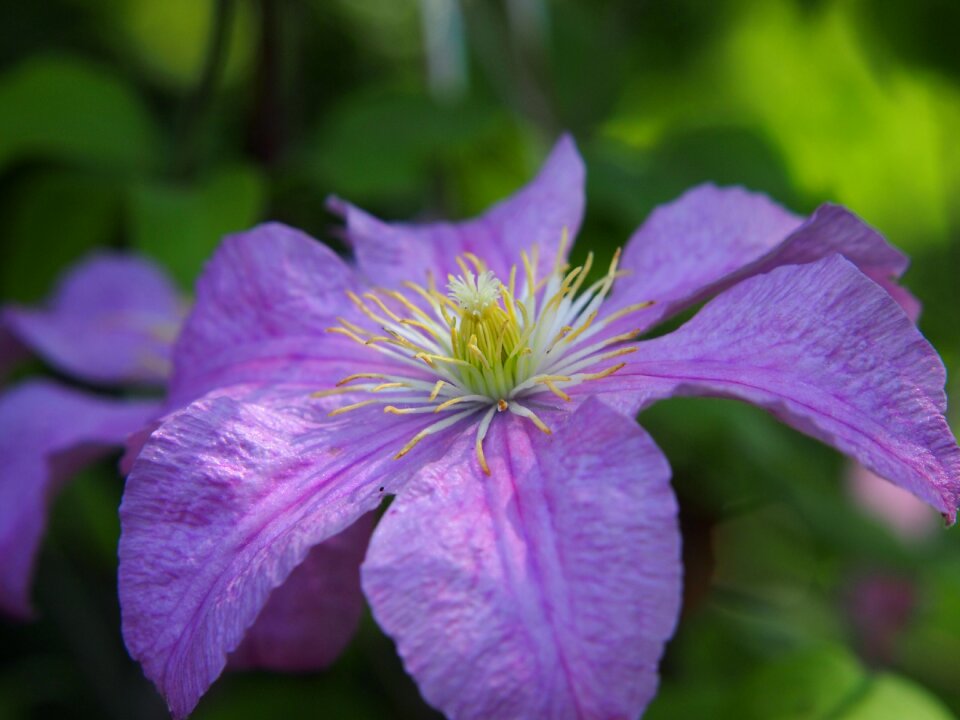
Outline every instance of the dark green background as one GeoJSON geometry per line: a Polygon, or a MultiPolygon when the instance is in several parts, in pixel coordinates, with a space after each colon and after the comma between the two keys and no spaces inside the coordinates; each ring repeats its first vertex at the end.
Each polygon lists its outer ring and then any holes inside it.
{"type": "MultiPolygon", "coordinates": [[[[424,27],[440,27],[428,10],[445,4],[411,0],[49,0],[6,3],[0,13],[0,298],[38,302],[68,265],[98,246],[141,250],[164,264],[188,292],[220,235],[272,217],[331,241],[333,221],[322,205],[332,191],[389,218],[468,217],[529,179],[560,131],[572,131],[587,162],[589,205],[576,256],[590,247],[607,256],[654,207],[696,182],[740,183],[761,190],[802,213],[827,200],[847,204],[915,258],[905,282],[926,304],[920,326],[941,351],[954,378],[960,362],[960,212],[960,56],[955,47],[960,5],[952,0],[830,2],[826,0],[619,0],[459,2],[459,23],[440,35],[455,70],[447,85],[428,73],[424,27]]],[[[641,416],[672,461],[684,528],[687,593],[683,620],[662,664],[663,684],[648,718],[940,719],[960,710],[960,535],[937,527],[920,539],[903,539],[850,500],[842,458],[750,408],[722,401],[679,400],[662,404],[641,416]],[[887,613],[852,610],[865,585],[881,582],[896,606],[887,613]]],[[[122,648],[114,584],[121,480],[106,462],[78,478],[55,503],[34,591],[39,617],[33,624],[0,623],[0,718],[163,718],[163,703],[122,648]]],[[[432,718],[384,637],[368,617],[350,649],[328,672],[312,676],[232,675],[222,678],[201,703],[194,718],[432,718]]],[[[35,362],[21,373],[50,372],[35,362]]]]}

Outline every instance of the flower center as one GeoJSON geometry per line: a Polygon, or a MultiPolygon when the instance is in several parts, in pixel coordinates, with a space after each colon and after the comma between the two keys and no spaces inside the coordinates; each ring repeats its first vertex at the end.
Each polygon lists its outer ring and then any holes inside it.
{"type": "Polygon", "coordinates": [[[342,379],[335,389],[318,392],[315,396],[362,392],[374,396],[334,410],[332,416],[372,404],[382,404],[386,413],[401,414],[435,413],[443,416],[412,438],[395,456],[402,457],[425,437],[472,416],[481,415],[476,437],[476,453],[482,469],[489,474],[482,443],[495,413],[508,411],[525,418],[548,434],[551,430],[531,408],[545,398],[571,399],[565,389],[615,373],[625,364],[609,362],[636,349],[622,344],[639,331],[596,337],[614,321],[649,306],[650,302],[631,305],[598,320],[598,311],[618,275],[619,250],[603,277],[583,289],[594,260],[591,253],[582,266],[569,269],[558,261],[548,276],[538,279],[536,247],[531,255],[522,253],[522,287],[518,290],[518,268],[514,265],[505,284],[475,255],[468,253],[456,260],[462,274],[448,276],[447,295],[439,291],[430,277],[426,287],[410,282],[404,284],[414,296],[391,290],[379,290],[359,296],[351,292],[350,298],[377,329],[371,330],[341,318],[339,326],[328,328],[398,362],[397,374],[357,373],[342,379]]]}

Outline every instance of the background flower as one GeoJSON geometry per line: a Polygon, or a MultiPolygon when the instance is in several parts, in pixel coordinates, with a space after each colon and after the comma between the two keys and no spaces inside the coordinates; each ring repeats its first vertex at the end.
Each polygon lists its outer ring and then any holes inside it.
{"type": "MultiPolygon", "coordinates": [[[[72,388],[54,380],[26,380],[0,394],[0,449],[5,462],[0,472],[0,610],[23,619],[30,614],[29,595],[33,566],[45,526],[48,506],[63,485],[83,467],[123,446],[130,434],[143,429],[160,414],[161,399],[120,399],[95,391],[72,388]]],[[[115,255],[87,259],[63,277],[51,299],[41,308],[7,307],[0,311],[0,322],[16,344],[6,358],[12,365],[30,348],[63,373],[97,385],[162,387],[169,372],[169,352],[179,328],[182,311],[176,291],[161,271],[144,259],[115,255]]]]}

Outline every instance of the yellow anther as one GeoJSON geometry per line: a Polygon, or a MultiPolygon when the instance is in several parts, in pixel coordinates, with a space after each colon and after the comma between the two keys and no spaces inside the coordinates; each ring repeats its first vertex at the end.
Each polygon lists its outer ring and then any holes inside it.
{"type": "Polygon", "coordinates": [[[469,260],[474,267],[478,275],[486,271],[487,267],[486,266],[481,259],[477,257],[474,253],[470,252],[464,252],[463,255],[465,258],[469,260]]]}
{"type": "Polygon", "coordinates": [[[471,396],[457,396],[438,405],[434,410],[435,414],[441,412],[459,403],[474,400],[471,396]]]}
{"type": "Polygon", "coordinates": [[[420,308],[411,302],[408,298],[398,291],[387,290],[385,291],[388,296],[400,303],[411,312],[427,322],[433,322],[433,319],[420,308]]]}
{"type": "Polygon", "coordinates": [[[338,408],[328,413],[328,417],[333,417],[356,409],[378,403],[378,400],[365,400],[338,408]]]}
{"type": "Polygon", "coordinates": [[[570,343],[589,328],[597,317],[597,311],[593,311],[589,315],[584,323],[574,331],[564,335],[563,340],[566,342],[570,343]]]}
{"type": "Polygon", "coordinates": [[[344,394],[351,392],[355,392],[357,388],[333,388],[335,389],[321,390],[310,393],[310,397],[315,398],[321,398],[344,394]]]}
{"type": "Polygon", "coordinates": [[[392,405],[388,405],[384,407],[384,413],[399,415],[416,414],[424,412],[423,408],[398,408],[392,405]]]}
{"type": "Polygon", "coordinates": [[[364,294],[364,297],[374,303],[393,321],[397,323],[401,323],[401,318],[391,311],[379,297],[372,293],[369,292],[364,294]]]}
{"type": "Polygon", "coordinates": [[[403,447],[394,457],[394,459],[400,459],[418,444],[428,434],[424,431],[420,431],[406,444],[403,447]]]}
{"type": "Polygon", "coordinates": [[[334,326],[326,329],[326,332],[334,334],[340,334],[350,338],[361,345],[366,345],[368,342],[347,328],[334,326]]]}
{"type": "Polygon", "coordinates": [[[475,442],[475,450],[479,464],[485,475],[491,475],[491,472],[487,463],[483,449],[483,441],[478,435],[475,442]]]}
{"type": "MultiPolygon", "coordinates": [[[[461,270],[464,278],[468,278],[474,276],[474,274],[469,268],[462,256],[458,256],[455,260],[456,263],[461,270]]],[[[453,275],[448,274],[448,281],[453,282],[455,279],[453,275]]]]}
{"type": "Polygon", "coordinates": [[[429,353],[422,352],[415,354],[415,358],[424,360],[427,364],[432,366],[434,362],[441,362],[460,366],[471,367],[470,363],[460,359],[429,353]]]}
{"type": "Polygon", "coordinates": [[[379,316],[364,303],[362,299],[352,291],[347,291],[347,295],[351,300],[365,315],[378,324],[382,324],[388,322],[388,320],[379,316]]]}
{"type": "Polygon", "coordinates": [[[441,339],[440,334],[431,326],[421,322],[411,319],[405,319],[401,321],[402,325],[413,327],[423,331],[432,337],[437,340],[441,339]]]}
{"type": "Polygon", "coordinates": [[[510,411],[520,416],[528,419],[539,429],[546,434],[552,434],[551,429],[532,411],[528,408],[519,404],[520,403],[512,402],[509,407],[510,411]]]}
{"type": "Polygon", "coordinates": [[[345,327],[360,336],[370,335],[370,333],[362,328],[352,323],[346,319],[342,317],[338,317],[337,320],[345,327]]]}
{"type": "Polygon", "coordinates": [[[442,380],[438,380],[433,387],[428,399],[431,402],[435,401],[439,394],[441,390],[447,383],[442,380]]]}
{"type": "Polygon", "coordinates": [[[384,390],[391,389],[409,387],[408,383],[400,382],[389,382],[387,383],[383,383],[376,386],[371,389],[371,392],[379,392],[384,390]]]}
{"type": "Polygon", "coordinates": [[[564,392],[555,385],[552,380],[548,379],[544,379],[539,382],[544,384],[551,392],[565,401],[570,401],[570,396],[564,392]]]}
{"type": "Polygon", "coordinates": [[[337,387],[345,385],[357,379],[384,379],[385,375],[378,373],[354,373],[343,378],[336,383],[337,387]]]}
{"type": "Polygon", "coordinates": [[[655,301],[646,301],[629,305],[605,317],[603,323],[608,324],[622,317],[637,311],[645,309],[655,304],[655,301]]]}
{"type": "Polygon", "coordinates": [[[472,353],[480,359],[485,368],[490,369],[491,366],[484,354],[480,349],[477,343],[476,335],[473,335],[467,347],[472,353]]]}
{"type": "Polygon", "coordinates": [[[595,380],[607,377],[615,373],[627,365],[625,363],[620,363],[618,364],[599,372],[582,374],[581,377],[585,380],[595,380]]]}

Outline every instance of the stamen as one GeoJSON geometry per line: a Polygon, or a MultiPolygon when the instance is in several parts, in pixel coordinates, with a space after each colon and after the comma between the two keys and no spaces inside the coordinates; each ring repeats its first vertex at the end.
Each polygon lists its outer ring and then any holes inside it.
{"type": "Polygon", "coordinates": [[[400,388],[409,387],[408,383],[400,382],[390,382],[386,383],[383,383],[372,388],[370,392],[380,392],[387,389],[400,388]]]}
{"type": "Polygon", "coordinates": [[[510,411],[517,415],[528,419],[532,421],[536,427],[546,434],[552,434],[551,430],[534,412],[514,401],[508,406],[510,411]]]}
{"type": "Polygon", "coordinates": [[[434,386],[429,396],[428,400],[431,402],[435,401],[439,394],[441,390],[447,383],[443,380],[438,380],[434,386]]]}
{"type": "Polygon", "coordinates": [[[406,408],[398,408],[392,405],[384,406],[384,413],[399,415],[432,413],[434,410],[433,406],[426,406],[406,408]]]}
{"type": "Polygon", "coordinates": [[[620,363],[618,364],[599,372],[582,374],[581,377],[586,380],[593,380],[605,378],[615,373],[627,365],[625,363],[620,363]]]}
{"type": "Polygon", "coordinates": [[[344,394],[358,391],[356,387],[350,387],[348,388],[337,388],[312,392],[309,397],[316,398],[321,398],[344,394]]]}
{"type": "Polygon", "coordinates": [[[480,403],[489,401],[488,397],[484,395],[461,395],[450,399],[438,405],[433,411],[438,413],[449,408],[456,404],[464,402],[475,402],[480,403]]]}
{"type": "Polygon", "coordinates": [[[373,302],[395,323],[401,323],[402,319],[392,312],[379,297],[372,293],[368,292],[363,297],[373,302]]]}
{"type": "Polygon", "coordinates": [[[489,409],[480,422],[477,433],[475,444],[475,449],[478,460],[482,470],[488,477],[491,473],[484,454],[483,447],[483,441],[488,430],[496,410],[498,406],[494,406],[489,409]]]}
{"type": "Polygon", "coordinates": [[[361,345],[365,345],[368,343],[352,331],[346,328],[334,326],[326,329],[326,332],[345,335],[361,345]]]}
{"type": "Polygon", "coordinates": [[[433,319],[420,308],[413,304],[408,298],[398,291],[386,290],[386,294],[401,304],[410,311],[428,323],[434,323],[433,319]]]}
{"type": "Polygon", "coordinates": [[[400,459],[410,451],[415,446],[426,437],[447,428],[465,418],[475,413],[475,409],[471,408],[462,412],[455,414],[430,425],[416,434],[394,457],[394,459],[400,459]]]}
{"type": "Polygon", "coordinates": [[[378,373],[356,373],[351,375],[346,376],[335,384],[339,387],[358,379],[386,379],[385,375],[378,373]]]}
{"type": "Polygon", "coordinates": [[[552,380],[548,379],[544,379],[539,382],[544,384],[551,392],[565,401],[570,401],[570,396],[558,388],[554,384],[552,380]]]}
{"type": "Polygon", "coordinates": [[[601,307],[616,279],[624,274],[619,268],[620,252],[614,253],[604,277],[587,285],[596,257],[589,252],[581,266],[570,268],[565,261],[567,238],[566,229],[550,273],[538,277],[539,249],[536,245],[521,253],[521,262],[511,268],[507,284],[503,284],[476,254],[465,253],[455,261],[461,275],[448,277],[447,293],[440,292],[428,271],[425,285],[409,282],[402,284],[417,296],[412,300],[400,291],[384,289],[348,295],[363,316],[376,327],[369,329],[343,318],[330,330],[400,362],[405,367],[394,373],[360,372],[345,376],[334,388],[313,394],[317,397],[360,392],[376,396],[332,411],[333,416],[373,404],[382,405],[385,413],[397,416],[448,413],[416,434],[395,456],[403,457],[422,439],[476,413],[480,418],[474,445],[482,472],[491,473],[482,445],[496,414],[508,411],[533,423],[541,431],[550,435],[551,429],[528,404],[530,397],[552,408],[556,400],[571,401],[570,389],[584,382],[606,378],[626,366],[623,362],[596,371],[610,360],[635,351],[634,345],[626,345],[639,331],[619,332],[611,337],[589,340],[617,320],[650,306],[650,302],[630,304],[599,320],[601,307]],[[523,289],[518,289],[518,272],[522,273],[523,289]]]}
{"type": "Polygon", "coordinates": [[[338,408],[328,413],[328,417],[332,417],[363,407],[378,403],[378,400],[365,400],[338,408]]]}
{"type": "Polygon", "coordinates": [[[606,325],[622,317],[647,308],[655,304],[653,300],[632,304],[612,313],[604,318],[603,324],[606,325]]]}

